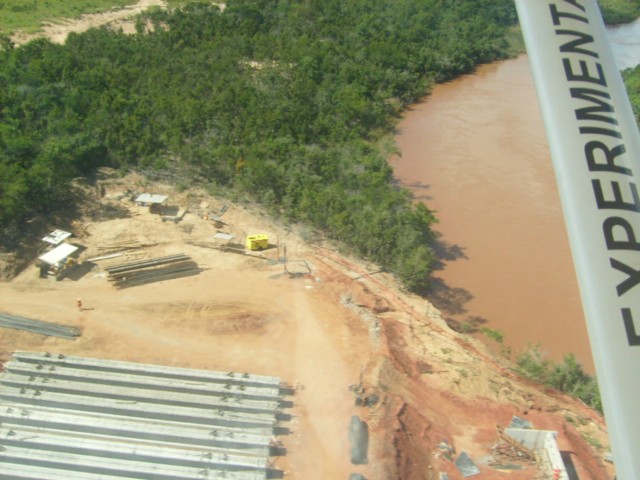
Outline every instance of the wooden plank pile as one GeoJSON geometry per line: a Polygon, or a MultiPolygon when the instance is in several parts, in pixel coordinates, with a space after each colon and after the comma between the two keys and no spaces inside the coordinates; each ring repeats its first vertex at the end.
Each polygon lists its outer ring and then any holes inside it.
{"type": "Polygon", "coordinates": [[[112,242],[114,243],[100,245],[97,249],[102,254],[108,253],[110,252],[124,250],[137,249],[145,247],[154,246],[154,243],[143,243],[137,240],[123,240],[112,242]]]}
{"type": "Polygon", "coordinates": [[[199,274],[200,269],[196,263],[188,256],[183,254],[174,255],[130,262],[108,267],[104,267],[108,274],[108,279],[118,288],[124,288],[199,274]]]}

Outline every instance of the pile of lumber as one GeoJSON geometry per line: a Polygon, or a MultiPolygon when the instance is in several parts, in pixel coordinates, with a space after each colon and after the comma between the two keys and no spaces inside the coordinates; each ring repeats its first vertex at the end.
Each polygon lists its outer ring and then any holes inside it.
{"type": "Polygon", "coordinates": [[[122,250],[135,249],[151,246],[155,244],[149,243],[143,243],[137,240],[121,240],[109,244],[105,244],[101,245],[97,248],[99,252],[104,253],[122,250]]]}
{"type": "Polygon", "coordinates": [[[189,256],[182,254],[130,262],[104,268],[108,275],[108,279],[118,288],[123,288],[199,274],[200,270],[198,266],[189,256]]]}

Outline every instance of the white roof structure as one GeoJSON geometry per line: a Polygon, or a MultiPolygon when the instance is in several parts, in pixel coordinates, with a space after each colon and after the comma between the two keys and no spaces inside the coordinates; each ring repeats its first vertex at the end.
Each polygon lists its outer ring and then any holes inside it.
{"type": "Polygon", "coordinates": [[[135,200],[136,203],[143,204],[162,204],[167,200],[168,196],[167,195],[153,194],[145,193],[138,196],[135,200]]]}
{"type": "Polygon", "coordinates": [[[63,230],[57,229],[43,238],[42,241],[53,245],[58,245],[71,236],[72,234],[63,230]]]}
{"type": "Polygon", "coordinates": [[[50,265],[55,265],[65,260],[69,256],[75,252],[80,248],[77,246],[65,243],[58,246],[52,250],[37,258],[41,261],[50,265]]]}
{"type": "Polygon", "coordinates": [[[230,372],[216,372],[31,352],[15,352],[0,376],[0,471],[14,478],[32,480],[109,479],[200,480],[207,479],[266,480],[275,471],[269,463],[270,445],[281,407],[280,378],[230,372]]]}

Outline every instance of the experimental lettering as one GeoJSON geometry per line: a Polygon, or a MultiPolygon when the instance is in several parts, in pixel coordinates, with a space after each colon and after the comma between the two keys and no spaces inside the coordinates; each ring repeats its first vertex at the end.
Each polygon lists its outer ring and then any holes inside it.
{"type": "MultiPolygon", "coordinates": [[[[613,287],[617,296],[622,300],[640,295],[640,232],[635,232],[633,224],[638,225],[640,218],[640,195],[628,162],[627,150],[611,98],[604,69],[599,60],[600,56],[594,45],[594,37],[588,33],[589,22],[585,8],[578,0],[566,0],[559,3],[549,3],[550,18],[553,23],[562,59],[562,65],[568,85],[568,94],[572,99],[579,132],[584,141],[584,164],[591,175],[591,186],[595,208],[609,216],[603,221],[602,231],[610,266],[619,276],[620,282],[613,287]],[[615,257],[617,251],[632,251],[639,252],[637,265],[630,265],[615,257]]],[[[629,346],[640,346],[640,328],[636,327],[631,309],[624,307],[620,309],[620,325],[624,330],[629,346]]]]}

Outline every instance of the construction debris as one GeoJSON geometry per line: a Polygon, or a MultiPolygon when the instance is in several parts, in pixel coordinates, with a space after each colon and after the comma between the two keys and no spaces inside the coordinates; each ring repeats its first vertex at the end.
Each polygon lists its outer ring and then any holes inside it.
{"type": "Polygon", "coordinates": [[[199,274],[200,270],[198,266],[189,256],[182,254],[125,263],[105,268],[108,274],[108,279],[118,288],[123,288],[172,279],[199,274]]]}
{"type": "Polygon", "coordinates": [[[311,274],[311,268],[307,261],[303,259],[301,260],[289,260],[287,253],[287,248],[286,244],[282,246],[283,255],[282,260],[284,267],[284,271],[292,278],[301,277],[306,276],[311,274]]]}
{"type": "Polygon", "coordinates": [[[207,212],[207,217],[211,220],[217,224],[222,224],[222,217],[227,210],[228,210],[229,206],[228,204],[224,204],[219,210],[212,209],[207,212]]]}
{"type": "Polygon", "coordinates": [[[351,463],[355,465],[362,465],[368,463],[368,448],[369,436],[368,425],[357,416],[352,416],[349,429],[349,438],[351,446],[351,463]]]}
{"type": "Polygon", "coordinates": [[[509,426],[509,428],[531,429],[533,428],[533,427],[530,421],[527,420],[517,416],[513,416],[511,422],[509,426]]]}
{"type": "Polygon", "coordinates": [[[169,221],[177,224],[181,221],[189,210],[184,207],[180,207],[175,210],[175,214],[168,214],[170,209],[165,209],[160,219],[164,222],[169,221]]]}
{"type": "Polygon", "coordinates": [[[87,262],[93,262],[110,259],[119,257],[124,255],[124,252],[119,252],[117,253],[109,254],[96,257],[94,257],[87,259],[87,262]]]}
{"type": "Polygon", "coordinates": [[[464,478],[467,478],[481,473],[478,468],[466,452],[462,452],[455,461],[455,465],[461,473],[464,478]]]}
{"type": "Polygon", "coordinates": [[[498,444],[494,450],[498,451],[503,456],[510,457],[515,460],[522,460],[532,462],[537,462],[537,455],[535,451],[528,448],[508,434],[505,431],[502,427],[497,426],[498,437],[502,444],[498,444]]]}
{"type": "Polygon", "coordinates": [[[255,258],[266,259],[266,257],[262,256],[261,252],[252,252],[245,249],[245,246],[240,243],[230,241],[236,236],[219,232],[219,233],[210,238],[200,239],[187,239],[186,242],[191,245],[219,250],[223,252],[228,252],[251,256],[255,258]]]}
{"type": "Polygon", "coordinates": [[[152,246],[156,245],[153,243],[142,243],[137,240],[121,240],[116,242],[115,242],[98,246],[97,248],[101,253],[105,253],[114,251],[134,249],[152,246]]]}
{"type": "Polygon", "coordinates": [[[557,443],[557,432],[552,431],[512,428],[508,428],[504,430],[504,440],[511,439],[509,443],[519,448],[518,453],[522,455],[527,454],[536,460],[539,465],[541,470],[550,478],[561,480],[569,480],[569,476],[557,443]]]}
{"type": "Polygon", "coordinates": [[[76,328],[38,320],[31,319],[14,315],[4,313],[0,313],[0,326],[8,328],[16,329],[47,336],[53,336],[68,339],[74,339],[80,335],[80,330],[76,328]]]}

